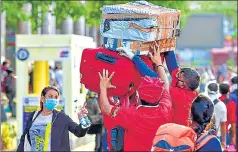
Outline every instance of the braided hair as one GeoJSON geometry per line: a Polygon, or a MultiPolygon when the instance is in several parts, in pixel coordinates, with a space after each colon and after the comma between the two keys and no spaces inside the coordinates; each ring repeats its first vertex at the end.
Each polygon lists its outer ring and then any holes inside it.
{"type": "Polygon", "coordinates": [[[194,100],[192,104],[191,111],[191,113],[192,121],[196,122],[198,124],[195,128],[194,130],[197,134],[199,136],[204,132],[207,126],[210,122],[213,116],[214,109],[214,105],[212,101],[209,98],[202,94],[198,95],[194,100]]]}

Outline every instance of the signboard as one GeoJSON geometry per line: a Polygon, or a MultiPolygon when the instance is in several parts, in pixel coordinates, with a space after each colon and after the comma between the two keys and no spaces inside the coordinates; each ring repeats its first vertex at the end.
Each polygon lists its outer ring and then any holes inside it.
{"type": "Polygon", "coordinates": [[[22,61],[26,61],[24,60],[28,59],[29,55],[29,51],[28,50],[24,48],[20,48],[17,52],[17,58],[22,61]]]}
{"type": "Polygon", "coordinates": [[[62,49],[61,51],[60,49],[60,54],[59,55],[60,59],[64,59],[68,58],[70,54],[70,50],[68,49],[62,49]]]}
{"type": "Polygon", "coordinates": [[[179,49],[187,49],[185,48],[194,49],[205,49],[218,48],[222,48],[223,46],[224,39],[223,24],[223,15],[217,14],[194,14],[189,17],[186,25],[184,29],[182,29],[181,35],[177,40],[177,44],[176,48],[179,49]]]}
{"type": "Polygon", "coordinates": [[[38,110],[40,103],[40,97],[25,97],[25,99],[24,97],[22,101],[23,109],[23,132],[24,130],[24,129],[26,125],[26,123],[30,114],[34,111],[38,110]]]}
{"type": "MultiPolygon", "coordinates": [[[[32,96],[34,97],[24,97],[22,101],[23,109],[23,119],[22,117],[23,123],[23,132],[30,114],[35,111],[38,110],[40,110],[40,97],[32,96]]],[[[61,110],[65,111],[65,99],[63,98],[62,97],[59,101],[59,103],[57,107],[57,111],[58,110],[62,111],[61,110]]]]}

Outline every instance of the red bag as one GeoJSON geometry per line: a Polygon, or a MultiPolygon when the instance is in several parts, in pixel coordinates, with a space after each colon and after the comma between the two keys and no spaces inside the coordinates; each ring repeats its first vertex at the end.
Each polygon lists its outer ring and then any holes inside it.
{"type": "Polygon", "coordinates": [[[118,54],[118,52],[114,52],[101,47],[94,49],[84,49],[82,55],[80,67],[80,73],[82,74],[81,81],[82,84],[85,84],[85,87],[90,90],[99,93],[100,91],[100,79],[98,73],[98,72],[102,72],[103,70],[104,69],[109,71],[109,76],[112,72],[116,72],[115,73],[111,81],[112,85],[116,86],[116,89],[108,89],[108,96],[117,96],[130,95],[134,93],[135,91],[139,86],[142,79],[142,77],[138,71],[136,69],[132,61],[131,61],[125,57],[118,54]]]}

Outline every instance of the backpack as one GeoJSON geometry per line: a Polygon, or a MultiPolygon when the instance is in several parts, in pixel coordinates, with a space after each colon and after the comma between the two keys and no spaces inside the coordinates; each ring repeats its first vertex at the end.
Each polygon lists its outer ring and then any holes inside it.
{"type": "Polygon", "coordinates": [[[184,126],[172,123],[168,123],[163,125],[159,127],[153,140],[153,146],[151,150],[152,151],[178,151],[194,151],[198,150],[206,144],[211,138],[215,137],[212,131],[211,131],[204,133],[197,139],[197,135],[193,129],[189,127],[184,126]]]}

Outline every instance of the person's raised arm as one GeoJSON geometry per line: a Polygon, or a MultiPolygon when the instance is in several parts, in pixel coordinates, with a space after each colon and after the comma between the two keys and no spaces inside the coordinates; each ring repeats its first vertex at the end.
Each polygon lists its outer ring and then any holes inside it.
{"type": "Polygon", "coordinates": [[[108,74],[108,70],[103,69],[103,75],[100,74],[100,73],[99,71],[100,82],[100,88],[99,101],[99,105],[101,112],[107,115],[110,115],[113,108],[112,104],[111,106],[108,100],[107,93],[107,89],[110,88],[117,88],[111,84],[110,81],[112,78],[114,74],[114,71],[109,77],[108,74]]]}
{"type": "Polygon", "coordinates": [[[178,62],[177,61],[176,56],[174,51],[167,51],[169,52],[165,52],[164,55],[166,62],[166,64],[170,73],[171,75],[172,73],[172,71],[179,68],[178,62]]]}
{"type": "Polygon", "coordinates": [[[152,61],[156,66],[156,70],[158,74],[160,77],[160,79],[164,81],[164,86],[167,91],[169,91],[169,82],[163,66],[161,59],[159,50],[154,47],[154,52],[153,56],[151,52],[150,51],[149,55],[152,61]]]}
{"type": "Polygon", "coordinates": [[[147,76],[152,77],[158,77],[158,74],[154,71],[151,69],[150,68],[141,58],[133,53],[132,50],[122,47],[116,49],[119,51],[120,51],[120,53],[130,59],[134,64],[137,70],[139,71],[142,76],[143,77],[147,76]]]}

